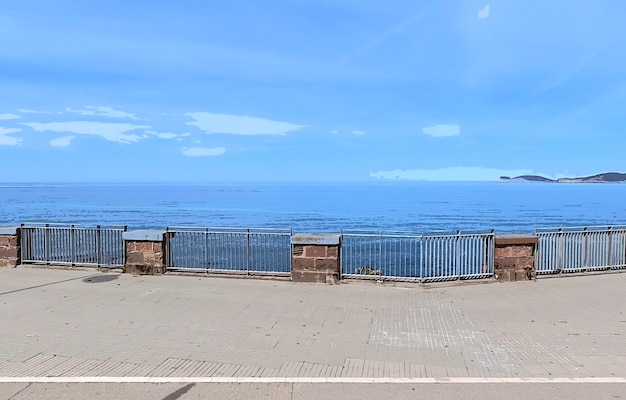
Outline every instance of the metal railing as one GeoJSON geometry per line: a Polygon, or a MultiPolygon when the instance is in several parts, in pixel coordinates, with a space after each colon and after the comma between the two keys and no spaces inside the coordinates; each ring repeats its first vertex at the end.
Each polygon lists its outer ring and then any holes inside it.
{"type": "Polygon", "coordinates": [[[494,272],[494,231],[479,233],[462,233],[458,231],[454,233],[416,233],[393,231],[342,231],[341,262],[342,278],[352,278],[427,282],[460,279],[471,279],[492,277],[494,272]]]}
{"type": "Polygon", "coordinates": [[[590,227],[537,228],[532,231],[539,239],[537,250],[535,256],[535,266],[537,274],[549,274],[617,269],[626,268],[626,226],[598,226],[590,227]]]}
{"type": "Polygon", "coordinates": [[[126,230],[126,226],[114,227],[105,227],[99,226],[88,228],[77,225],[68,225],[44,223],[25,223],[20,226],[21,254],[21,263],[40,263],[49,264],[94,266],[101,267],[123,266],[125,259],[124,242],[121,234],[126,230]]]}
{"type": "Polygon", "coordinates": [[[288,275],[291,271],[291,229],[240,228],[228,227],[168,227],[165,234],[166,253],[166,268],[170,271],[176,270],[187,271],[234,273],[253,275],[288,275]]]}

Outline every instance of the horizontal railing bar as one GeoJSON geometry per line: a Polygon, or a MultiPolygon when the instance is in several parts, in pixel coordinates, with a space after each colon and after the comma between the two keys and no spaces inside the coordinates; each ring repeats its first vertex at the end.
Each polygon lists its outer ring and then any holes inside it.
{"type": "Polygon", "coordinates": [[[292,229],[288,228],[272,227],[262,228],[264,227],[255,227],[217,226],[168,226],[165,231],[175,231],[179,230],[186,231],[198,231],[213,230],[221,232],[227,230],[237,231],[238,230],[245,231],[249,230],[260,231],[269,231],[288,232],[292,232],[292,229]]]}
{"type": "Polygon", "coordinates": [[[539,227],[533,229],[533,233],[562,233],[592,231],[596,232],[617,231],[626,231],[626,225],[603,225],[599,226],[575,226],[553,227],[539,227]]]}
{"type": "Polygon", "coordinates": [[[124,225],[120,225],[100,226],[101,227],[93,226],[88,227],[77,224],[77,225],[56,224],[54,225],[48,223],[48,226],[40,225],[22,224],[19,229],[41,229],[58,230],[63,229],[70,230],[68,229],[85,230],[96,230],[107,231],[105,230],[114,231],[124,231],[128,228],[124,225]]]}
{"type": "Polygon", "coordinates": [[[353,229],[342,229],[339,233],[346,235],[357,235],[388,234],[392,235],[399,234],[411,236],[432,235],[439,236],[463,234],[468,235],[476,235],[495,234],[495,230],[491,229],[479,230],[438,230],[416,231],[395,230],[353,229]]]}
{"type": "Polygon", "coordinates": [[[381,238],[393,238],[404,239],[402,238],[411,239],[421,239],[444,238],[478,238],[490,236],[495,236],[492,234],[486,234],[482,235],[478,234],[462,234],[440,235],[435,235],[413,236],[387,235],[383,234],[349,234],[343,233],[342,236],[351,237],[358,237],[381,238]]]}
{"type": "Polygon", "coordinates": [[[125,229],[109,228],[93,228],[71,227],[41,227],[25,226],[20,229],[27,230],[37,230],[60,231],[81,231],[98,232],[96,231],[105,232],[125,232],[125,229]]]}
{"type": "Polygon", "coordinates": [[[381,238],[379,237],[388,238],[396,238],[419,239],[423,237],[423,236],[418,235],[414,236],[406,235],[400,235],[378,234],[356,234],[342,233],[341,236],[350,237],[362,237],[381,238]]]}
{"type": "Polygon", "coordinates": [[[273,236],[290,237],[293,235],[289,233],[271,232],[256,232],[252,231],[248,232],[234,231],[169,231],[165,233],[172,234],[184,234],[188,233],[193,234],[198,234],[219,235],[219,234],[244,236],[273,236]]]}

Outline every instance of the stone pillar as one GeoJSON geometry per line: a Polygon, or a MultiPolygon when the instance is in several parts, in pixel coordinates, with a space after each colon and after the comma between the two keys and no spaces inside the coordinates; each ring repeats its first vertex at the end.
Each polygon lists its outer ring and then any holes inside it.
{"type": "Polygon", "coordinates": [[[125,249],[125,259],[124,272],[137,275],[157,275],[165,273],[164,256],[164,232],[157,230],[137,230],[123,233],[125,249]]]}
{"type": "Polygon", "coordinates": [[[341,238],[340,234],[297,234],[292,236],[292,269],[291,273],[292,281],[297,282],[305,282],[326,283],[333,284],[337,283],[340,277],[340,258],[339,254],[341,238]]]}
{"type": "Polygon", "coordinates": [[[498,235],[495,239],[495,278],[500,282],[507,282],[533,280],[537,277],[534,264],[534,258],[536,249],[538,242],[538,237],[534,236],[510,236],[498,235]]]}
{"type": "Polygon", "coordinates": [[[0,227],[0,267],[14,267],[20,264],[19,230],[17,227],[0,227]]]}

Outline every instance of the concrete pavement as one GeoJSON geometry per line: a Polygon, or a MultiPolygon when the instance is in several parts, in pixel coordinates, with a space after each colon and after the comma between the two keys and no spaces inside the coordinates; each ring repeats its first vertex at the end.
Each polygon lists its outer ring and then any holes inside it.
{"type": "MultiPolygon", "coordinates": [[[[90,270],[63,270],[20,267],[0,269],[0,377],[223,377],[227,378],[248,377],[269,378],[258,385],[272,386],[270,378],[345,378],[344,383],[324,384],[333,390],[361,378],[436,378],[440,383],[448,379],[477,378],[537,379],[603,377],[616,379],[613,384],[622,389],[618,379],[626,379],[626,308],[623,302],[626,273],[545,279],[536,282],[445,285],[398,285],[351,282],[334,286],[280,281],[173,276],[134,276],[90,270]]],[[[32,383],[25,390],[37,390],[62,383],[32,383]]],[[[162,383],[178,391],[185,383],[162,383]]],[[[97,381],[80,387],[97,387],[97,381]]],[[[194,388],[210,385],[198,382],[194,388]]],[[[408,386],[395,383],[402,391],[408,386]]]]}
{"type": "Polygon", "coordinates": [[[302,400],[350,399],[373,400],[394,398],[405,399],[485,400],[494,399],[521,400],[561,399],[576,400],[604,399],[618,400],[626,397],[626,385],[612,384],[569,384],[565,383],[543,384],[510,383],[484,384],[329,384],[303,383],[243,384],[216,384],[200,383],[178,384],[120,384],[102,383],[76,384],[50,383],[42,384],[0,385],[0,399],[22,400],[39,399],[60,399],[67,400],[93,398],[105,400],[131,399],[150,400],[247,399],[302,400]]]}

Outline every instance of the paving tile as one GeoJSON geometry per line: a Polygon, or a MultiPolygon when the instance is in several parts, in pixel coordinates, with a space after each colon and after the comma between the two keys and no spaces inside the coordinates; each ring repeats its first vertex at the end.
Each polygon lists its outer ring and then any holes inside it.
{"type": "Polygon", "coordinates": [[[11,321],[10,328],[0,333],[0,376],[52,375],[57,376],[119,375],[128,376],[220,376],[483,377],[543,377],[626,376],[626,326],[622,301],[626,274],[592,275],[578,278],[547,279],[522,284],[452,285],[429,285],[428,290],[418,286],[350,282],[337,286],[271,281],[173,276],[147,277],[120,276],[115,281],[87,284],[80,279],[94,272],[15,268],[0,270],[0,321],[11,321]]]}

